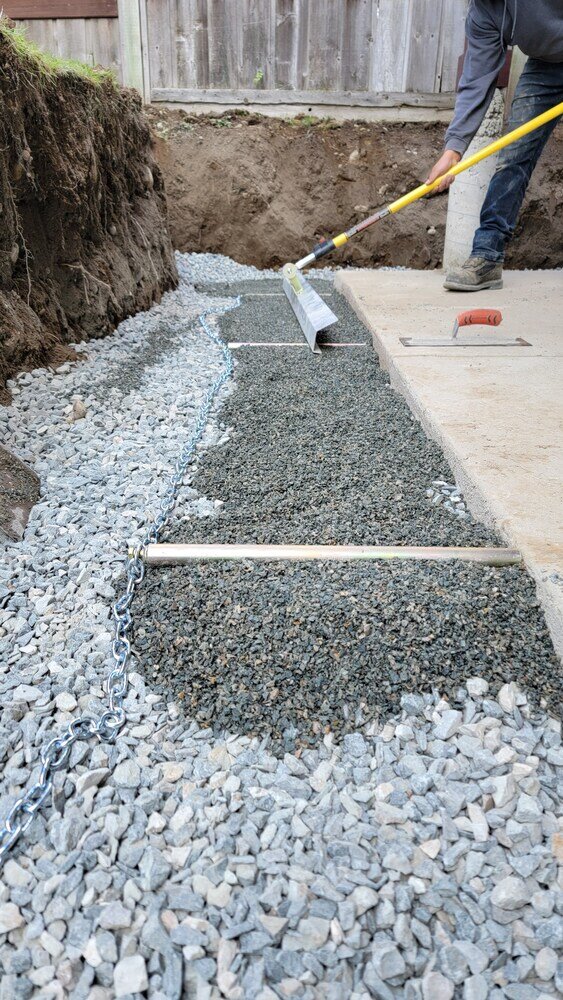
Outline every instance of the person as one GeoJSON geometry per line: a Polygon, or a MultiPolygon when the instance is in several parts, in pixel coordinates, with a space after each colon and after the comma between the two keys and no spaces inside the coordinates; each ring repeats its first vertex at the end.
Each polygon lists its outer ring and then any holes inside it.
{"type": "MultiPolygon", "coordinates": [[[[430,184],[459,161],[478,130],[494,94],[495,84],[509,45],[517,45],[528,58],[516,87],[510,113],[509,128],[513,129],[550,108],[563,100],[563,0],[470,0],[466,23],[467,49],[452,121],[446,133],[445,150],[432,169],[426,182],[430,184]]],[[[444,287],[451,290],[468,291],[502,287],[502,270],[506,245],[513,234],[519,211],[532,173],[550,135],[560,118],[556,118],[500,152],[496,169],[488,188],[481,211],[479,228],[475,232],[470,256],[463,265],[447,274],[444,287]]],[[[435,193],[447,189],[455,178],[445,178],[435,193]]]]}

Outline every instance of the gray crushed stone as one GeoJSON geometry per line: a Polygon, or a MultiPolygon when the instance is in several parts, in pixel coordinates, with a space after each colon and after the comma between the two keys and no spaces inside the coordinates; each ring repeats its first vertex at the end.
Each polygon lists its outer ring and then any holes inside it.
{"type": "MultiPolygon", "coordinates": [[[[370,1000],[478,1000],[544,1000],[562,993],[563,837],[560,808],[563,768],[560,722],[534,706],[513,682],[496,689],[482,678],[467,676],[451,700],[434,693],[404,694],[394,718],[344,735],[324,734],[314,748],[278,755],[267,739],[213,731],[180,714],[180,703],[160,693],[133,666],[126,704],[128,722],[116,745],[76,743],[68,767],[56,775],[53,795],[0,872],[0,999],[12,998],[198,1000],[370,1000]]],[[[182,438],[194,424],[198,402],[218,371],[218,355],[192,323],[199,310],[224,302],[195,291],[195,271],[229,281],[249,274],[221,257],[178,256],[182,285],[149,313],[139,315],[102,343],[88,344],[84,363],[25,374],[14,383],[14,403],[0,412],[1,439],[40,473],[44,492],[33,510],[23,543],[5,546],[0,561],[0,817],[38,769],[39,750],[46,740],[80,712],[98,713],[105,702],[101,684],[109,669],[110,603],[120,581],[126,539],[139,531],[157,504],[182,438]]],[[[208,516],[215,504],[188,486],[180,517],[208,516]]],[[[212,421],[201,454],[227,440],[220,410],[212,421]]]]}

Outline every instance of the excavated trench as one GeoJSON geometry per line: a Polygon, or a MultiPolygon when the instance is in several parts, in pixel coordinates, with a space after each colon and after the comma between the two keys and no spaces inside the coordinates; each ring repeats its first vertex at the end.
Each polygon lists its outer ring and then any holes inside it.
{"type": "Polygon", "coordinates": [[[19,371],[62,363],[77,356],[69,345],[108,334],[126,317],[149,307],[178,280],[168,230],[162,174],[153,156],[151,133],[136,93],[118,88],[107,74],[55,71],[14,35],[5,19],[0,23],[0,401],[7,402],[6,380],[19,371]]]}
{"type": "MultiPolygon", "coordinates": [[[[260,267],[275,267],[302,257],[320,237],[336,234],[422,182],[442,149],[445,125],[428,123],[391,124],[320,120],[305,115],[292,120],[274,119],[243,111],[203,116],[153,107],[150,112],[156,143],[156,153],[166,184],[172,239],[177,250],[223,253],[238,261],[260,267]]],[[[563,130],[560,126],[551,138],[531,180],[514,239],[507,253],[508,268],[550,268],[563,266],[563,130]]],[[[441,267],[447,200],[441,197],[420,202],[370,230],[332,258],[336,264],[369,267],[385,265],[430,268],[441,267]]]]}

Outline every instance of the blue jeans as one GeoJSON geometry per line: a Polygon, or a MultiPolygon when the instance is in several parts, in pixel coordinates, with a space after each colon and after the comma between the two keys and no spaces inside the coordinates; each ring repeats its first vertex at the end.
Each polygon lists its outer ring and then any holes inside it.
{"type": "MultiPolygon", "coordinates": [[[[513,234],[517,219],[532,172],[550,135],[561,118],[557,118],[517,141],[500,152],[497,166],[488,188],[480,215],[480,225],[474,236],[472,255],[496,262],[503,262],[505,245],[513,234]]],[[[516,87],[509,120],[509,130],[513,129],[545,111],[563,100],[563,63],[551,63],[529,58],[516,87]]]]}

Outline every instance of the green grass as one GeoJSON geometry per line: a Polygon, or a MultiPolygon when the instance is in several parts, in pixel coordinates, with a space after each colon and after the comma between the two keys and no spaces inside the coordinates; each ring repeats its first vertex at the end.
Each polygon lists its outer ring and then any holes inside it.
{"type": "Polygon", "coordinates": [[[42,76],[53,78],[59,75],[73,75],[97,85],[107,81],[116,83],[112,70],[92,67],[72,59],[63,59],[42,51],[36,44],[27,38],[25,31],[22,27],[13,25],[7,18],[0,16],[0,35],[9,42],[20,60],[26,63],[42,76]]]}
{"type": "Polygon", "coordinates": [[[322,120],[317,117],[309,114],[302,113],[292,118],[288,119],[288,124],[292,127],[311,127],[316,125],[322,120]]]}

